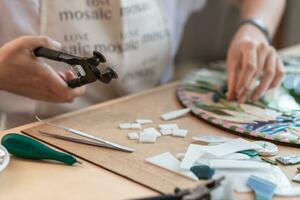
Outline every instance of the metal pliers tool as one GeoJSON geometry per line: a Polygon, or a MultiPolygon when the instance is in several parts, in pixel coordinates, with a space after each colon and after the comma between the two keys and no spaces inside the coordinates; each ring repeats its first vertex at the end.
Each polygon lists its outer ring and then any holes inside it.
{"type": "Polygon", "coordinates": [[[41,47],[34,50],[34,55],[37,57],[42,57],[57,61],[66,63],[70,65],[73,73],[78,77],[70,81],[67,81],[68,86],[72,88],[78,87],[87,84],[94,82],[98,80],[104,83],[109,83],[113,79],[117,79],[118,77],[117,73],[111,68],[107,67],[103,69],[99,69],[98,66],[101,63],[105,63],[106,59],[103,54],[98,51],[94,51],[92,57],[80,57],[68,54],[61,51],[58,51],[42,47],[41,47]]]}
{"type": "Polygon", "coordinates": [[[211,191],[217,188],[221,185],[221,182],[226,178],[223,176],[216,179],[217,180],[212,180],[204,185],[199,185],[193,188],[185,189],[182,190],[178,188],[175,189],[175,194],[167,194],[160,196],[150,197],[138,199],[135,200],[210,200],[212,199],[211,195],[211,191]]]}

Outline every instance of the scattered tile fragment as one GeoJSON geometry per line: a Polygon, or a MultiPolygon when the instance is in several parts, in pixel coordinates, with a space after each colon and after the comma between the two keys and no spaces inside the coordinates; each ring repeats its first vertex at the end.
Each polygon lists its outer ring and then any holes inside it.
{"type": "Polygon", "coordinates": [[[149,124],[153,123],[153,121],[149,119],[136,119],[136,123],[143,125],[144,124],[149,124]]]}
{"type": "Polygon", "coordinates": [[[277,186],[275,183],[268,181],[270,180],[263,179],[259,177],[252,175],[248,178],[247,183],[247,184],[254,192],[257,200],[258,199],[272,200],[277,186]]]}
{"type": "Polygon", "coordinates": [[[241,138],[236,138],[238,139],[234,139],[222,144],[214,146],[211,146],[211,147],[207,149],[207,152],[212,154],[216,156],[223,156],[228,154],[233,153],[240,151],[252,149],[257,150],[261,149],[262,147],[254,143],[241,138]]]}
{"type": "Polygon", "coordinates": [[[259,155],[257,151],[255,150],[245,150],[237,152],[243,154],[250,156],[250,157],[254,157],[259,155]]]}
{"type": "Polygon", "coordinates": [[[206,180],[211,179],[215,172],[215,169],[213,169],[206,165],[198,165],[191,167],[191,171],[199,178],[197,179],[202,179],[206,180]]]}
{"type": "Polygon", "coordinates": [[[221,157],[219,157],[223,159],[234,160],[250,160],[251,158],[250,156],[245,154],[239,153],[231,153],[233,154],[229,154],[221,157]]]}
{"type": "Polygon", "coordinates": [[[165,113],[160,117],[164,120],[170,120],[178,118],[183,116],[189,113],[192,110],[189,108],[185,108],[187,109],[182,109],[173,111],[166,113],[165,113]]]}
{"type": "Polygon", "coordinates": [[[186,129],[175,129],[174,131],[173,129],[173,134],[171,135],[178,137],[184,137],[188,134],[188,130],[186,129]]]}
{"type": "Polygon", "coordinates": [[[194,180],[198,180],[197,176],[193,174],[190,170],[184,170],[179,168],[180,163],[170,152],[166,152],[161,154],[145,159],[147,160],[145,161],[154,165],[158,166],[170,171],[188,178],[194,180]]]}
{"type": "Polygon", "coordinates": [[[300,157],[299,155],[295,155],[291,154],[291,155],[276,157],[276,161],[280,162],[281,164],[288,165],[292,165],[299,164],[300,162],[300,157]]]}
{"type": "Polygon", "coordinates": [[[129,123],[120,123],[119,126],[120,129],[130,129],[131,128],[131,124],[129,123]]]}
{"type": "Polygon", "coordinates": [[[148,132],[153,133],[157,136],[155,137],[160,137],[161,135],[161,133],[154,128],[147,128],[142,131],[144,132],[148,132]]]}
{"type": "Polygon", "coordinates": [[[262,160],[273,165],[277,165],[277,161],[275,160],[273,160],[269,158],[265,157],[261,157],[261,161],[262,160]]]}
{"type": "Polygon", "coordinates": [[[266,169],[270,167],[270,164],[261,162],[244,160],[232,160],[216,159],[212,159],[211,161],[210,159],[209,165],[211,168],[218,169],[266,169]]]}
{"type": "Polygon", "coordinates": [[[236,138],[238,139],[233,139],[219,145],[209,146],[190,144],[184,158],[181,163],[181,168],[186,169],[190,169],[193,164],[197,160],[202,156],[208,153],[209,153],[217,157],[225,156],[236,152],[246,150],[253,149],[257,150],[262,148],[262,147],[252,142],[250,142],[241,138],[236,138]]]}
{"type": "Polygon", "coordinates": [[[144,131],[140,133],[139,142],[144,143],[154,143],[156,142],[157,134],[153,132],[146,132],[144,131]]]}
{"type": "Polygon", "coordinates": [[[128,138],[131,140],[138,140],[139,138],[139,137],[138,133],[128,133],[128,138]]]}
{"type": "Polygon", "coordinates": [[[120,129],[141,129],[141,127],[142,129],[141,124],[137,123],[120,123],[119,126],[120,129]]]}
{"type": "Polygon", "coordinates": [[[173,134],[173,130],[171,129],[160,129],[160,131],[163,136],[172,135],[173,134]]]}
{"type": "Polygon", "coordinates": [[[137,123],[132,123],[131,125],[131,129],[141,129],[141,127],[142,129],[141,124],[137,123]]]}
{"type": "Polygon", "coordinates": [[[180,167],[180,168],[185,169],[189,169],[193,166],[196,161],[204,155],[207,153],[205,151],[206,147],[202,146],[200,146],[204,149],[202,149],[199,147],[200,145],[191,144],[189,145],[184,157],[181,162],[180,167]]]}
{"type": "Polygon", "coordinates": [[[270,142],[264,141],[254,141],[254,143],[262,147],[262,149],[257,151],[259,152],[258,153],[263,156],[272,156],[277,155],[279,150],[278,151],[278,147],[274,144],[270,142]]]}
{"type": "Polygon", "coordinates": [[[195,136],[192,138],[193,140],[207,143],[223,143],[229,141],[230,139],[225,137],[214,135],[198,135],[200,136],[195,136]]]}
{"type": "Polygon", "coordinates": [[[178,125],[176,124],[159,124],[158,127],[162,130],[168,130],[179,129],[178,125]]]}
{"type": "Polygon", "coordinates": [[[300,174],[298,174],[292,178],[292,181],[299,183],[300,183],[300,174]]]}

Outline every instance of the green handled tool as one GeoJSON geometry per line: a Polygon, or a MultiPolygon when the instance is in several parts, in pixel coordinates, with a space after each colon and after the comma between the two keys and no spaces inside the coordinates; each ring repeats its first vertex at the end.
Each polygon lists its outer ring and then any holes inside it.
{"type": "Polygon", "coordinates": [[[64,153],[55,150],[30,137],[23,135],[15,133],[9,133],[11,134],[7,134],[2,138],[1,143],[8,151],[10,153],[18,157],[35,160],[53,160],[58,161],[64,163],[68,165],[72,165],[77,162],[79,163],[74,156],[64,153]]]}

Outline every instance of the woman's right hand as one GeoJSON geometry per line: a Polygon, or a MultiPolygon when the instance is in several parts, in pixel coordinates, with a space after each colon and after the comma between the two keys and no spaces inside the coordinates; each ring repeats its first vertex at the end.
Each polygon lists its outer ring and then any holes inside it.
{"type": "Polygon", "coordinates": [[[53,102],[72,102],[77,97],[84,94],[85,86],[73,89],[68,87],[66,80],[70,80],[74,78],[71,72],[67,72],[58,74],[56,71],[47,64],[33,55],[33,50],[39,47],[44,47],[54,49],[60,49],[62,45],[50,38],[45,36],[22,36],[5,44],[5,45],[0,48],[0,90],[6,91],[38,100],[53,102]]]}

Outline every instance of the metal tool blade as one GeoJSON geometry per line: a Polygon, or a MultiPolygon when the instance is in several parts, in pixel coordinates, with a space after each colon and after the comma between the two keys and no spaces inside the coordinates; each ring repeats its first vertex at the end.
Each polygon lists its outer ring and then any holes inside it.
{"type": "MultiPolygon", "coordinates": [[[[124,151],[118,148],[101,143],[94,142],[80,139],[66,136],[64,136],[52,133],[39,130],[39,134],[40,133],[42,134],[50,137],[59,139],[72,142],[77,143],[89,145],[94,146],[100,147],[113,149],[115,150],[124,151]]],[[[126,150],[125,152],[127,152],[126,150]]]]}
{"type": "Polygon", "coordinates": [[[40,121],[42,121],[47,124],[54,127],[59,128],[71,133],[87,138],[103,143],[109,146],[111,146],[117,149],[119,149],[123,151],[130,152],[134,152],[134,149],[126,146],[111,142],[95,136],[89,134],[75,129],[69,128],[61,125],[53,124],[55,123],[46,122],[42,120],[36,116],[36,119],[40,121]]]}

